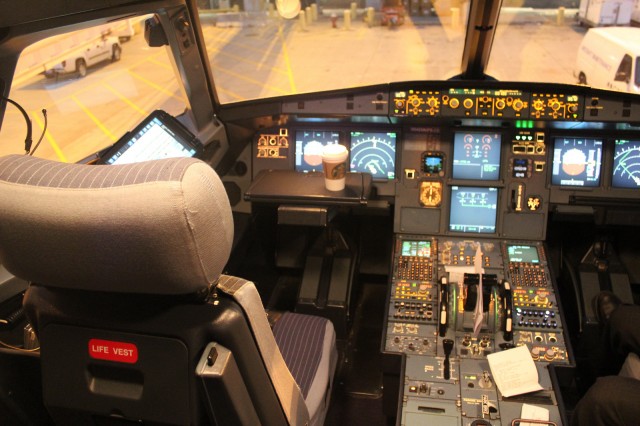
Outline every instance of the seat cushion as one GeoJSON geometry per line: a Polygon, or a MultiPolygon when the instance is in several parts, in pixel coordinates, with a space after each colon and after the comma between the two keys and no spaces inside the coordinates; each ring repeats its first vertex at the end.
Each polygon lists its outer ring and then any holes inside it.
{"type": "Polygon", "coordinates": [[[332,383],[337,361],[336,337],[333,325],[330,321],[322,317],[286,312],[282,316],[273,327],[273,331],[276,342],[289,369],[300,389],[309,411],[310,424],[323,425],[328,406],[332,383]]]}

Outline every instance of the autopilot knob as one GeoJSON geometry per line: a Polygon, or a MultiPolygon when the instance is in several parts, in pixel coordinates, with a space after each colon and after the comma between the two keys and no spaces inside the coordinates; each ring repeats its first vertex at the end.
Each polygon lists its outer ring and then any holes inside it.
{"type": "Polygon", "coordinates": [[[541,111],[544,107],[544,101],[540,99],[537,99],[533,101],[533,108],[537,111],[541,111]]]}
{"type": "Polygon", "coordinates": [[[523,109],[524,107],[524,103],[521,99],[517,99],[513,101],[512,106],[515,111],[519,111],[523,109]]]}

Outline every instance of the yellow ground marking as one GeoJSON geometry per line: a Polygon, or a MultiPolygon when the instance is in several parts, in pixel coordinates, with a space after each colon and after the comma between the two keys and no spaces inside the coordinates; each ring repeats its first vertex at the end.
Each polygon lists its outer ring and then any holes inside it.
{"type": "Polygon", "coordinates": [[[235,98],[240,101],[246,100],[246,97],[241,96],[238,94],[232,91],[221,88],[217,86],[216,87],[216,91],[219,93],[223,93],[235,98]]]}
{"type": "MultiPolygon", "coordinates": [[[[264,59],[259,62],[237,55],[226,52],[221,50],[214,46],[207,45],[208,51],[213,52],[244,62],[257,65],[257,69],[261,69],[265,61],[264,59]]],[[[287,74],[287,71],[277,67],[271,66],[269,68],[274,71],[278,72],[282,74],[287,74]]]]}
{"type": "MultiPolygon", "coordinates": [[[[51,146],[55,153],[62,162],[68,162],[67,158],[63,153],[61,149],[49,131],[44,136],[48,142],[51,146]]],[[[42,121],[37,113],[31,114],[31,116],[38,125],[42,131],[44,128],[44,122],[42,121]]],[[[36,142],[38,141],[33,141],[36,142]]]]}
{"type": "Polygon", "coordinates": [[[140,113],[144,116],[146,116],[150,113],[137,105],[132,101],[119,92],[109,84],[104,84],[104,88],[105,87],[120,99],[128,105],[140,113]]]}
{"type": "Polygon", "coordinates": [[[139,74],[129,69],[126,71],[131,75],[137,79],[161,92],[165,94],[181,101],[187,104],[187,100],[180,96],[174,95],[176,94],[167,90],[163,87],[151,81],[139,74]]]}
{"type": "MultiPolygon", "coordinates": [[[[156,59],[156,58],[152,56],[148,58],[148,61],[167,69],[172,71],[173,69],[170,64],[167,63],[156,59]]],[[[155,55],[153,56],[158,56],[159,55],[155,55]]]]}
{"type": "Polygon", "coordinates": [[[282,45],[282,50],[288,74],[291,90],[293,94],[297,93],[297,89],[295,85],[294,79],[287,47],[283,33],[283,27],[280,23],[278,31],[279,38],[281,39],[282,45]]]}
{"type": "Polygon", "coordinates": [[[82,110],[96,125],[96,126],[102,130],[104,134],[108,137],[114,142],[119,139],[110,131],[106,127],[78,98],[74,95],[72,95],[71,98],[82,110]]]}
{"type": "Polygon", "coordinates": [[[231,75],[235,77],[249,82],[272,90],[286,95],[291,93],[277,87],[266,84],[263,82],[246,76],[242,74],[231,71],[221,67],[218,67],[215,69],[231,75]]]}

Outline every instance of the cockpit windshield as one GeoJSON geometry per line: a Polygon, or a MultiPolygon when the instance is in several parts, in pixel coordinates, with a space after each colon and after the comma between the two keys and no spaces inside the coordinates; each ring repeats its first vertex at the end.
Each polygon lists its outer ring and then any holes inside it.
{"type": "MultiPolygon", "coordinates": [[[[340,0],[302,1],[299,14],[275,6],[283,2],[202,0],[197,3],[196,33],[203,35],[199,57],[173,59],[177,53],[163,47],[149,47],[143,36],[145,20],[154,13],[101,23],[66,28],[25,48],[20,55],[9,96],[21,102],[31,119],[35,135],[47,128],[39,155],[73,163],[113,144],[156,108],[174,115],[199,109],[189,98],[191,90],[174,62],[185,61],[186,67],[202,69],[200,61],[209,61],[209,76],[217,107],[263,99],[400,82],[418,82],[457,79],[479,80],[490,79],[513,82],[581,84],[615,91],[640,93],[640,29],[630,25],[640,20],[640,11],[617,13],[615,23],[603,10],[599,16],[579,8],[576,0],[515,1],[491,2],[499,19],[468,23],[470,17],[485,16],[484,3],[455,0],[340,0]],[[483,59],[475,74],[464,74],[473,56],[483,59]],[[40,113],[47,109],[47,118],[40,113]]],[[[24,137],[24,124],[17,109],[9,107],[3,129],[3,136],[14,141],[24,137]]],[[[20,152],[18,144],[0,146],[1,154],[20,152]]]]}
{"type": "MultiPolygon", "coordinates": [[[[454,1],[424,1],[396,2],[389,0],[379,0],[356,3],[326,1],[304,7],[296,19],[282,19],[271,3],[261,4],[253,10],[222,10],[200,9],[200,17],[219,98],[222,104],[268,97],[401,81],[444,80],[460,75],[470,2],[454,1]]],[[[529,7],[529,2],[503,2],[486,72],[489,77],[505,81],[565,83],[587,83],[595,87],[612,88],[604,78],[576,67],[580,46],[590,26],[582,16],[574,0],[536,2],[529,7]],[[591,78],[581,81],[581,73],[591,78]]],[[[622,57],[610,59],[616,68],[622,57]]],[[[606,45],[595,47],[606,51],[606,45]]],[[[613,89],[627,91],[620,86],[613,89]]]]}
{"type": "Polygon", "coordinates": [[[465,35],[463,19],[460,9],[423,6],[421,11],[414,5],[414,15],[401,4],[393,6],[388,0],[384,0],[373,6],[350,8],[349,3],[327,5],[321,8],[314,3],[294,19],[283,19],[273,9],[238,12],[213,12],[201,9],[200,17],[219,98],[224,103],[276,96],[355,87],[399,81],[430,80],[446,79],[459,73],[465,35]]]}

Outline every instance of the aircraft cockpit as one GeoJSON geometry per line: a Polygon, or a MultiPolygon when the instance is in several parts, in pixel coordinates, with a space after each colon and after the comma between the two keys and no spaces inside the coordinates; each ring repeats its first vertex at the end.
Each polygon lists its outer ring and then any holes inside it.
{"type": "MultiPolygon", "coordinates": [[[[197,208],[165,220],[162,200],[175,196],[172,188],[158,198],[152,183],[139,181],[144,164],[167,164],[183,173],[156,181],[184,183],[190,167],[208,166],[221,184],[206,183],[228,207],[233,224],[222,213],[209,223],[219,233],[233,232],[223,266],[208,289],[186,294],[155,289],[141,277],[140,291],[118,308],[117,294],[128,293],[121,283],[103,287],[105,300],[93,315],[80,295],[87,284],[56,284],[54,291],[33,280],[11,253],[23,240],[0,222],[0,233],[20,242],[0,243],[0,413],[8,424],[58,424],[70,411],[86,409],[94,424],[163,424],[156,412],[174,411],[165,424],[483,425],[578,425],[580,402],[602,375],[621,377],[640,387],[640,363],[633,347],[621,355],[602,347],[610,312],[603,316],[602,294],[612,295],[616,306],[636,307],[640,296],[637,241],[640,218],[640,96],[631,89],[630,58],[640,47],[616,42],[617,26],[635,32],[632,12],[628,23],[595,23],[582,3],[560,0],[531,5],[526,1],[401,1],[393,12],[404,19],[391,21],[381,2],[179,0],[106,2],[97,0],[84,4],[21,6],[0,19],[0,166],[0,186],[35,185],[10,173],[18,153],[61,175],[64,163],[92,183],[64,182],[74,190],[139,183],[144,190],[131,201],[137,217],[152,218],[156,210],[144,208],[145,196],[159,204],[159,235],[171,235],[166,228],[199,220],[197,208]],[[308,359],[291,354],[281,335],[286,316],[290,322],[321,319],[335,340],[335,357],[326,342],[319,363],[328,377],[322,391],[298,381],[298,370],[308,359]],[[144,349],[157,344],[199,368],[181,388],[162,390],[152,404],[143,396],[159,376],[142,364],[144,349]],[[150,300],[179,311],[185,325],[214,309],[208,346],[190,334],[184,340],[189,356],[160,341],[156,307],[141,307],[150,300]],[[55,357],[57,367],[76,362],[88,365],[69,374],[69,406],[51,391],[50,351],[44,347],[56,339],[89,348],[89,353],[55,357]],[[92,325],[72,333],[41,325],[65,317],[66,310],[92,325]],[[326,153],[337,146],[346,155],[339,166],[340,187],[331,188],[326,153]],[[282,375],[271,373],[272,364],[292,371],[295,391],[280,391],[282,375]],[[129,326],[154,338],[109,343],[129,326]],[[259,365],[239,353],[247,339],[263,354],[259,365]],[[133,350],[120,358],[92,353],[96,338],[108,350],[133,350]],[[243,311],[251,335],[229,336],[245,326],[224,322],[243,311]],[[258,295],[247,302],[239,288],[246,279],[258,295]],[[116,313],[117,330],[94,335],[116,313]],[[222,358],[234,366],[201,373],[222,358]],[[597,33],[612,46],[600,45],[585,35],[597,33]],[[50,295],[50,307],[41,314],[35,308],[50,295]],[[218,306],[230,307],[231,315],[217,313],[218,306]],[[318,418],[313,404],[326,406],[318,418]]],[[[107,230],[124,242],[127,234],[101,215],[118,197],[99,199],[96,223],[72,216],[65,232],[82,236],[84,248],[109,243],[108,233],[92,242],[85,229],[107,230]]],[[[169,248],[180,255],[160,251],[169,265],[190,250],[181,234],[169,248]]],[[[15,170],[47,180],[25,162],[15,170]]],[[[4,200],[0,212],[12,221],[14,205],[4,200]]],[[[33,258],[36,272],[50,263],[33,258]]],[[[65,273],[69,263],[55,255],[65,273]]],[[[72,190],[69,200],[84,201],[72,190]]]]}

